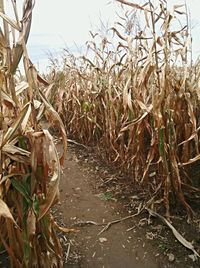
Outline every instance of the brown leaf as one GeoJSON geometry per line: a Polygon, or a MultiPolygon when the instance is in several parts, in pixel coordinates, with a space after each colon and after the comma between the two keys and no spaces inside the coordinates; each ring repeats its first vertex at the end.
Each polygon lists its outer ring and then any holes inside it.
{"type": "Polygon", "coordinates": [[[33,238],[36,232],[36,217],[34,211],[31,209],[29,209],[27,219],[27,228],[28,236],[30,240],[30,242],[33,238]]]}
{"type": "Polygon", "coordinates": [[[10,210],[5,202],[0,198],[0,218],[2,217],[10,219],[17,227],[17,224],[12,215],[10,211],[10,210]]]}

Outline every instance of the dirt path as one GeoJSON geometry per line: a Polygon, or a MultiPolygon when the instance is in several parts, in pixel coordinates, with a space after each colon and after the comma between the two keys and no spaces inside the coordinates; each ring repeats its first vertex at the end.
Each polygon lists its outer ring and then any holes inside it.
{"type": "Polygon", "coordinates": [[[64,267],[81,267],[96,268],[100,267],[111,268],[154,268],[161,267],[152,254],[151,248],[146,248],[145,238],[135,235],[134,231],[126,232],[129,227],[125,222],[118,223],[114,225],[108,230],[99,235],[97,234],[102,230],[103,226],[89,225],[85,225],[84,222],[88,221],[92,221],[100,223],[113,221],[123,216],[119,211],[119,207],[115,200],[103,200],[95,191],[92,182],[95,182],[95,172],[87,169],[80,164],[74,151],[69,148],[67,158],[65,165],[60,188],[61,190],[61,202],[59,210],[65,225],[70,227],[74,226],[81,231],[80,232],[72,236],[72,245],[71,250],[78,250],[78,254],[80,253],[81,257],[77,264],[72,265],[68,264],[64,267]]]}
{"type": "MultiPolygon", "coordinates": [[[[149,218],[148,213],[143,213],[139,216],[116,224],[104,232],[98,235],[104,226],[96,225],[84,224],[88,222],[105,223],[116,220],[135,213],[145,197],[147,190],[143,189],[138,190],[131,180],[119,174],[104,162],[100,161],[98,157],[94,153],[76,146],[69,145],[67,157],[63,171],[60,187],[60,205],[56,207],[55,215],[60,224],[71,228],[75,228],[80,230],[77,234],[72,233],[64,235],[65,253],[64,255],[66,262],[64,267],[69,268],[146,268],[200,268],[200,259],[195,261],[191,251],[183,247],[175,238],[170,230],[164,225],[156,219],[149,218]]],[[[181,216],[172,222],[176,228],[183,234],[188,241],[192,241],[200,254],[199,241],[199,236],[200,230],[198,226],[187,224],[185,216],[181,216]]],[[[62,144],[58,144],[58,150],[62,149],[62,144]]]]}

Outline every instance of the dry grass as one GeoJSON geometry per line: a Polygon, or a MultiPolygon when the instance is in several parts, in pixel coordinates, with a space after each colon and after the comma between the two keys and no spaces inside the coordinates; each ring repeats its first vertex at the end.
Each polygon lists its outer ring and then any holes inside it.
{"type": "Polygon", "coordinates": [[[150,197],[154,199],[152,205],[155,210],[161,203],[165,207],[167,219],[170,219],[170,208],[177,200],[186,210],[190,220],[194,214],[190,204],[190,200],[199,199],[199,185],[189,176],[189,172],[200,160],[199,147],[199,64],[192,66],[190,57],[191,53],[191,37],[189,32],[188,17],[184,6],[174,6],[173,11],[168,10],[166,1],[160,0],[156,8],[150,1],[142,6],[135,5],[129,2],[120,0],[119,2],[133,7],[133,11],[125,12],[125,16],[110,29],[108,33],[113,33],[115,40],[110,35],[101,37],[101,33],[92,34],[92,40],[88,42],[88,53],[82,57],[77,58],[66,51],[64,56],[63,69],[56,72],[56,77],[59,89],[54,99],[54,104],[66,125],[69,132],[81,142],[91,145],[96,144],[105,152],[107,159],[115,164],[125,172],[131,174],[135,182],[149,189],[150,197]],[[141,25],[137,22],[140,17],[141,25]]]}
{"type": "MultiPolygon", "coordinates": [[[[60,162],[63,162],[63,156],[60,160],[58,155],[53,139],[48,130],[44,129],[40,123],[44,113],[46,113],[51,121],[59,125],[63,137],[64,145],[66,145],[66,141],[64,127],[57,113],[50,104],[48,100],[49,92],[53,89],[53,84],[49,85],[46,81],[41,78],[29,60],[26,45],[30,30],[32,15],[33,1],[27,0],[24,2],[22,19],[20,21],[18,15],[17,1],[10,1],[14,12],[13,18],[8,17],[4,11],[4,1],[0,0],[0,15],[3,27],[0,33],[0,151],[0,250],[6,250],[9,255],[11,267],[62,267],[62,252],[59,240],[55,230],[59,228],[55,223],[50,213],[50,209],[58,201],[58,188],[60,177],[60,162]],[[16,76],[16,72],[19,63],[22,56],[24,63],[25,77],[23,81],[16,76]]],[[[66,150],[66,146],[64,146],[64,155],[66,150]]]]}

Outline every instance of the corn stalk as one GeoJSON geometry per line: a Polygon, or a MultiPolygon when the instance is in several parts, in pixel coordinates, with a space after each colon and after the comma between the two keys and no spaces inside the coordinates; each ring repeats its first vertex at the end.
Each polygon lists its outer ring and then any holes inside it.
{"type": "Polygon", "coordinates": [[[32,13],[34,5],[34,1],[30,0],[25,1],[23,7],[23,14],[21,19],[19,19],[18,12],[17,1],[11,1],[12,3],[14,18],[10,18],[5,12],[4,1],[0,0],[0,16],[3,22],[3,29],[0,29],[0,50],[1,54],[0,69],[0,248],[6,250],[9,256],[11,267],[62,267],[62,250],[56,232],[56,228],[59,229],[50,212],[53,205],[57,202],[58,198],[60,174],[60,162],[63,163],[66,150],[66,140],[64,126],[59,116],[48,101],[49,93],[54,84],[49,84],[39,75],[29,59],[26,45],[31,27],[32,13]],[[53,138],[47,129],[42,128],[41,120],[45,113],[52,124],[56,124],[60,127],[64,145],[64,151],[63,156],[59,159],[53,138]],[[24,65],[25,77],[22,82],[15,74],[21,59],[23,59],[24,65]]]}

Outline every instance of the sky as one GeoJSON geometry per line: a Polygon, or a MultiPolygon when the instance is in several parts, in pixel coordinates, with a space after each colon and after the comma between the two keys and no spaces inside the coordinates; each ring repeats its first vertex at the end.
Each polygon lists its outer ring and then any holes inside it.
{"type": "MultiPolygon", "coordinates": [[[[55,1],[51,0],[37,0],[33,12],[33,18],[31,32],[28,43],[28,48],[30,57],[33,62],[39,69],[44,70],[48,64],[47,60],[49,52],[59,56],[62,49],[68,47],[76,53],[77,47],[82,47],[90,39],[89,30],[93,29],[94,31],[100,27],[100,19],[105,23],[112,24],[117,18],[116,12],[120,13],[120,5],[114,0],[59,0],[55,1]]],[[[191,12],[193,29],[193,42],[194,54],[196,55],[200,54],[200,18],[199,14],[200,10],[200,0],[168,0],[169,5],[180,4],[186,2],[191,12]]],[[[138,3],[142,2],[139,0],[128,0],[131,2],[138,3]]]]}
{"type": "Polygon", "coordinates": [[[112,3],[115,1],[103,0],[79,0],[75,1],[63,0],[52,1],[48,0],[36,0],[36,4],[33,13],[33,17],[31,33],[29,39],[28,46],[29,52],[35,65],[40,65],[36,67],[43,68],[44,63],[47,63],[47,55],[49,51],[55,55],[59,55],[63,48],[68,47],[73,52],[77,52],[77,47],[81,48],[89,40],[90,36],[89,31],[93,29],[93,32],[101,26],[101,20],[105,23],[112,23],[116,17],[116,8],[118,5],[112,3]]]}

